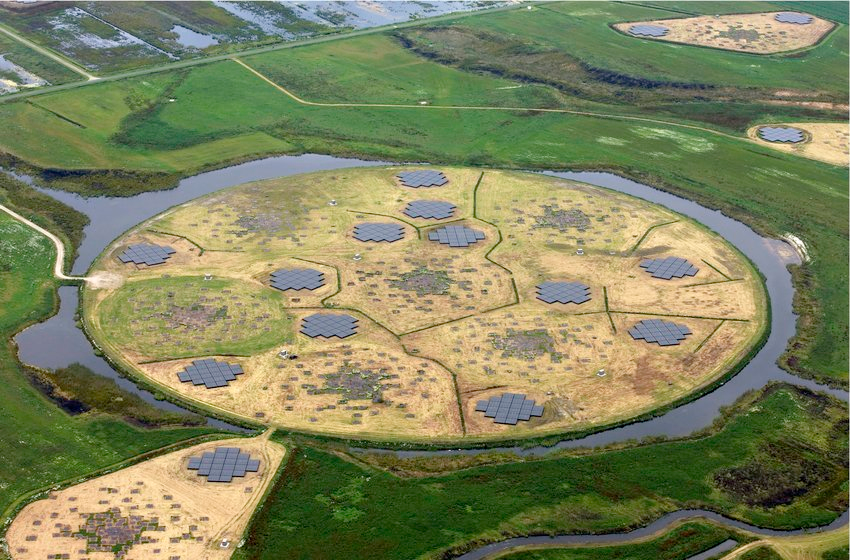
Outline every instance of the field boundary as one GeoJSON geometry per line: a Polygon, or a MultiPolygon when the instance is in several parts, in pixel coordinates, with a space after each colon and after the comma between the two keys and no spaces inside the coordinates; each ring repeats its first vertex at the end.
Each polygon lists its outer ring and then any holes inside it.
{"type": "MultiPolygon", "coordinates": [[[[0,24],[0,31],[16,41],[36,52],[51,59],[78,74],[84,77],[87,81],[81,83],[87,83],[101,79],[85,70],[85,69],[69,59],[51,50],[25,38],[5,25],[0,24]]],[[[78,81],[73,83],[77,85],[81,85],[78,81]]]]}

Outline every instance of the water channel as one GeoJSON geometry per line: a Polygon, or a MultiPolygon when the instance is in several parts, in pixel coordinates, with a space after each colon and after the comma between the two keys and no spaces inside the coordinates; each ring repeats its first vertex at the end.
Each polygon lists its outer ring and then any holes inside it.
{"type": "MultiPolygon", "coordinates": [[[[718,233],[748,257],[764,276],[771,304],[771,332],[763,348],[738,374],[712,392],[649,420],[599,432],[582,438],[562,441],[553,447],[501,448],[522,455],[541,455],[558,448],[589,447],[654,436],[680,437],[709,426],[718,415],[721,407],[732,404],[746,391],[759,388],[772,381],[782,381],[824,392],[846,401],[848,393],[790,375],[775,364],[795,330],[796,317],[792,310],[793,288],[787,266],[800,262],[794,250],[785,242],[762,237],[740,222],[688,200],[612,174],[603,172],[546,172],[547,175],[584,182],[641,198],[695,219],[718,233]]],[[[218,190],[248,182],[317,171],[359,166],[386,166],[390,163],[308,154],[267,158],[197,175],[183,180],[173,190],[149,192],[126,198],[99,197],[87,198],[63,191],[39,189],[87,215],[91,220],[72,270],[75,275],[84,275],[97,256],[116,238],[139,223],[174,206],[218,190]]],[[[21,361],[43,368],[60,368],[75,362],[84,364],[97,373],[115,379],[121,387],[160,407],[179,411],[179,406],[157,399],[118,374],[104,359],[95,355],[89,342],[73,321],[78,302],[78,288],[67,286],[59,289],[60,307],[56,315],[19,333],[15,338],[21,361]]],[[[684,510],[667,515],[646,527],[629,533],[589,536],[530,537],[505,541],[480,548],[460,557],[469,560],[522,544],[620,542],[654,532],[677,520],[698,515],[721,520],[726,524],[764,534],[774,533],[727,519],[711,512],[684,510]]],[[[481,449],[458,449],[398,451],[369,449],[378,453],[396,453],[401,457],[433,455],[482,453],[481,449]]],[[[240,430],[235,426],[210,418],[209,424],[224,429],[240,430]]],[[[821,531],[847,523],[847,512],[821,531]]]]}

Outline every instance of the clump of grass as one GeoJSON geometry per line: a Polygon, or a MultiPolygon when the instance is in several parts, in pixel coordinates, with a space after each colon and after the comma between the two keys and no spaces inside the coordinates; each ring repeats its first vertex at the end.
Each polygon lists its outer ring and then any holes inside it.
{"type": "Polygon", "coordinates": [[[178,413],[161,410],[146,402],[141,398],[120,388],[114,380],[100,376],[81,364],[77,363],[51,371],[30,370],[32,376],[37,385],[44,393],[71,414],[100,413],[117,416],[136,424],[152,427],[174,425],[191,426],[205,424],[205,419],[201,416],[190,413],[178,413]]]}

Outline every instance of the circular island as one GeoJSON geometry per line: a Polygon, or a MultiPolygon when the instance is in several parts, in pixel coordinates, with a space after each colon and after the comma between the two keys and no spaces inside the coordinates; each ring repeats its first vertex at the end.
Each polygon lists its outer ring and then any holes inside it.
{"type": "Polygon", "coordinates": [[[626,421],[687,398],[741,366],[763,339],[767,326],[767,300],[760,276],[746,258],[720,236],[692,220],[652,203],[605,189],[530,173],[422,166],[336,170],[245,184],[180,205],[135,227],[109,246],[94,264],[83,297],[84,322],[90,337],[119,368],[164,392],[219,414],[298,431],[388,441],[448,442],[523,438],[582,431],[626,421]]]}

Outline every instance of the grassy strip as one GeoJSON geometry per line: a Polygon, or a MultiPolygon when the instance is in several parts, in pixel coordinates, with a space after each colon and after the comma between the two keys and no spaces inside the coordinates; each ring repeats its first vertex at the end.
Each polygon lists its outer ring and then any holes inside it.
{"type": "Polygon", "coordinates": [[[704,263],[719,274],[728,280],[733,280],[733,279],[716,267],[704,259],[701,259],[703,263],[704,263]]]}
{"type": "Polygon", "coordinates": [[[36,385],[50,398],[65,410],[73,414],[86,413],[99,413],[108,414],[123,418],[128,422],[147,427],[156,427],[180,425],[187,426],[205,425],[206,421],[203,417],[192,414],[168,412],[151,405],[138,396],[121,389],[114,380],[99,375],[80,364],[72,364],[67,367],[54,370],[27,369],[36,385]]]}
{"type": "Polygon", "coordinates": [[[30,101],[26,101],[31,105],[53,115],[54,116],[64,121],[77,127],[85,129],[86,126],[75,121],[55,111],[46,108],[36,103],[30,101]]]}
{"type": "Polygon", "coordinates": [[[673,220],[671,221],[662,223],[651,226],[647,229],[644,233],[637,241],[627,253],[632,254],[636,251],[646,238],[654,229],[668,225],[678,222],[680,220],[673,220]]]}
{"type": "Polygon", "coordinates": [[[646,312],[640,311],[632,311],[610,310],[611,313],[616,313],[630,315],[662,316],[699,319],[719,321],[745,322],[749,322],[749,319],[715,317],[688,315],[682,315],[646,312]]]}
{"type": "Polygon", "coordinates": [[[614,334],[616,334],[617,330],[612,318],[609,303],[607,291],[607,287],[603,286],[604,309],[610,325],[614,334]]]}
{"type": "MultiPolygon", "coordinates": [[[[197,256],[202,256],[207,250],[196,242],[189,238],[185,236],[165,231],[158,230],[149,228],[148,231],[154,233],[161,234],[184,239],[185,240],[199,249],[199,255],[197,256]]],[[[234,250],[219,250],[222,252],[239,252],[234,250]]]]}
{"type": "Polygon", "coordinates": [[[835,399],[780,385],[744,397],[712,428],[700,437],[655,444],[633,446],[601,453],[563,452],[541,458],[496,455],[494,465],[475,465],[491,456],[440,456],[402,459],[389,454],[358,454],[352,462],[333,449],[320,450],[300,443],[293,452],[286,473],[256,520],[247,543],[233,558],[277,558],[282,549],[294,558],[439,558],[462,552],[482,543],[526,534],[591,533],[616,531],[643,525],[669,511],[685,507],[704,507],[763,526],[793,527],[823,524],[835,518],[845,505],[844,491],[837,489],[824,501],[817,490],[847,478],[846,469],[834,463],[846,453],[846,406],[835,399]],[[769,490],[760,506],[747,505],[737,490],[718,485],[718,475],[726,469],[752,465],[764,467],[759,483],[769,490]],[[800,490],[799,482],[814,470],[824,474],[810,486],[800,490]],[[786,433],[796,431],[811,444],[805,447],[786,433]],[[772,458],[778,448],[788,456],[778,465],[772,458]],[[783,493],[790,488],[796,489],[790,498],[783,493]]]}
{"type": "Polygon", "coordinates": [[[698,283],[688,284],[682,285],[681,288],[685,288],[698,286],[702,286],[722,283],[733,282],[744,280],[741,278],[737,278],[735,279],[728,279],[698,283]]]}
{"type": "Polygon", "coordinates": [[[726,321],[725,319],[720,321],[716,327],[703,339],[694,351],[696,354],[714,335],[722,326],[726,321]]]}

